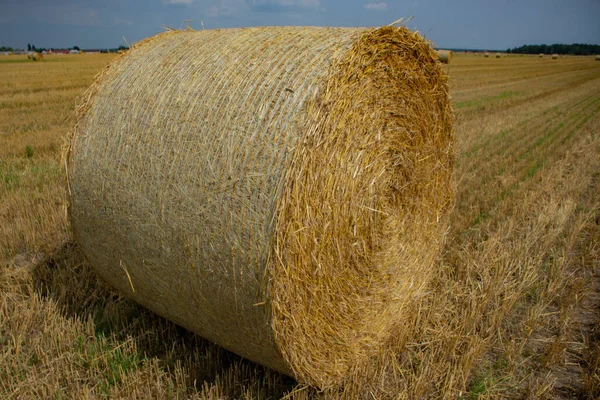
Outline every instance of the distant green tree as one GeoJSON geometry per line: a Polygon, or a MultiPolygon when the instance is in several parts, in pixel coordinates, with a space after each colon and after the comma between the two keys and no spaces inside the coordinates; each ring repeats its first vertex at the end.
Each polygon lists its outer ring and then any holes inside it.
{"type": "Polygon", "coordinates": [[[540,45],[524,45],[520,47],[512,49],[512,53],[529,54],[556,54],[577,55],[589,55],[600,54],[600,45],[582,44],[575,43],[570,45],[562,44],[556,44],[548,45],[544,44],[540,45]]]}
{"type": "Polygon", "coordinates": [[[27,51],[31,51],[32,49],[31,50],[31,45],[29,42],[27,45],[27,51]]]}
{"type": "Polygon", "coordinates": [[[72,50],[73,49],[79,51],[80,51],[80,47],[76,46],[73,46],[72,50]]]}
{"type": "Polygon", "coordinates": [[[123,45],[120,45],[118,49],[119,50],[124,50],[124,51],[129,49],[129,48],[123,45]]]}

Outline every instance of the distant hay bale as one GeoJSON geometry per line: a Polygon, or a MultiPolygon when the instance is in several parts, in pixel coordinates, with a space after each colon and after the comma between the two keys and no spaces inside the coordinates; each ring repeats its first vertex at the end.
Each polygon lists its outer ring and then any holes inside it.
{"type": "Polygon", "coordinates": [[[148,308],[242,356],[322,388],[335,386],[364,370],[390,339],[410,332],[406,317],[426,295],[453,201],[454,139],[447,78],[427,40],[405,28],[385,27],[379,29],[287,27],[166,32],[142,42],[108,66],[85,95],[86,101],[78,107],[76,128],[66,153],[70,216],[74,237],[94,269],[115,288],[148,308]]]}
{"type": "Polygon", "coordinates": [[[544,56],[543,52],[542,54],[541,52],[538,56],[539,58],[543,58],[544,56]]]}
{"type": "Polygon", "coordinates": [[[600,61],[600,55],[596,55],[595,60],[596,61],[600,61]]]}
{"type": "Polygon", "coordinates": [[[453,56],[453,52],[450,50],[439,50],[437,51],[438,59],[439,61],[445,64],[447,64],[451,63],[453,56]]]}
{"type": "Polygon", "coordinates": [[[552,57],[552,59],[558,59],[558,54],[553,54],[552,57]]]}
{"type": "Polygon", "coordinates": [[[501,54],[500,53],[496,53],[495,57],[497,58],[501,58],[501,54]]]}
{"type": "Polygon", "coordinates": [[[43,60],[43,56],[41,53],[37,52],[28,52],[27,55],[27,59],[35,61],[39,61],[43,60]]]}
{"type": "Polygon", "coordinates": [[[485,53],[484,56],[485,58],[489,58],[490,54],[489,53],[485,53]]]}

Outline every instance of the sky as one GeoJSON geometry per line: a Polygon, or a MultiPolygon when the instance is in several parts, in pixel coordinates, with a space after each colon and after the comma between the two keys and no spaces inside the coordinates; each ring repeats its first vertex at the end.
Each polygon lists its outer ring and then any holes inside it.
{"type": "Polygon", "coordinates": [[[112,48],[137,41],[163,31],[164,27],[181,28],[187,24],[194,29],[209,29],[235,27],[296,25],[311,26],[379,26],[389,24],[401,18],[413,18],[405,25],[418,31],[440,48],[505,49],[528,44],[577,43],[600,44],[600,0],[0,0],[0,45],[24,49],[29,42],[39,48],[66,48],[76,46],[83,48],[112,48]]]}

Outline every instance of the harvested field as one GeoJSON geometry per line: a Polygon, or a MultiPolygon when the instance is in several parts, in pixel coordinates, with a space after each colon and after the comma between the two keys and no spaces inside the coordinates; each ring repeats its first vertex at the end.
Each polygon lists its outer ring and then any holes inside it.
{"type": "Polygon", "coordinates": [[[27,398],[282,398],[301,399],[312,398],[599,398],[600,350],[596,342],[600,331],[600,138],[600,64],[589,57],[562,57],[559,63],[536,57],[509,57],[498,61],[456,54],[449,69],[451,93],[456,114],[457,158],[457,197],[443,251],[436,264],[435,276],[419,307],[407,312],[412,333],[395,336],[368,375],[348,380],[342,390],[320,393],[269,369],[243,359],[151,313],[113,291],[100,280],[70,242],[60,151],[64,138],[73,127],[73,108],[76,100],[92,82],[94,75],[113,58],[109,55],[49,57],[42,63],[27,62],[26,56],[15,56],[0,60],[0,334],[0,397],[27,398]]]}

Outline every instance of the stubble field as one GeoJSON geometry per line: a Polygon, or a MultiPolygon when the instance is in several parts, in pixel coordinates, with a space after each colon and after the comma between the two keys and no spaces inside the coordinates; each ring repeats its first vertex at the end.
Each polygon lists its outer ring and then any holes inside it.
{"type": "Polygon", "coordinates": [[[456,116],[457,197],[445,246],[429,294],[410,316],[413,332],[409,337],[396,337],[381,356],[377,368],[336,392],[321,393],[238,357],[145,310],[104,286],[70,242],[60,151],[65,136],[74,127],[73,107],[95,76],[113,57],[109,55],[47,56],[43,62],[28,62],[24,56],[0,57],[0,398],[205,398],[212,399],[321,398],[600,398],[600,63],[589,57],[564,57],[557,60],[527,56],[511,56],[498,59],[459,54],[447,67],[456,116]]]}

